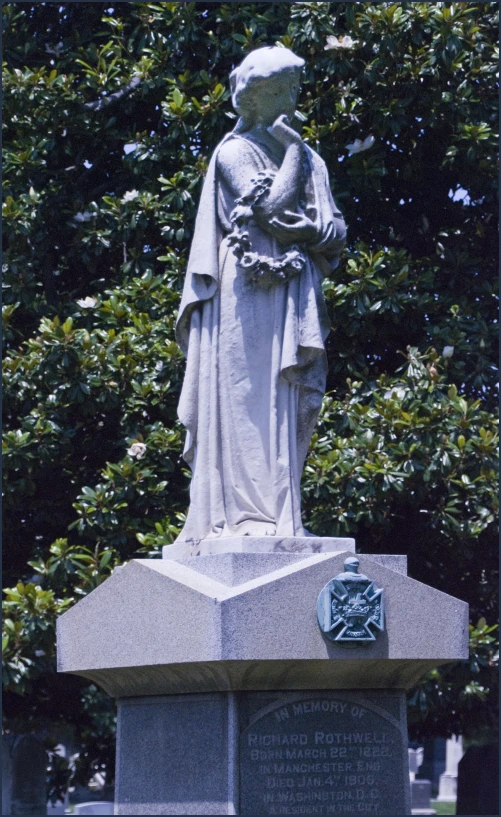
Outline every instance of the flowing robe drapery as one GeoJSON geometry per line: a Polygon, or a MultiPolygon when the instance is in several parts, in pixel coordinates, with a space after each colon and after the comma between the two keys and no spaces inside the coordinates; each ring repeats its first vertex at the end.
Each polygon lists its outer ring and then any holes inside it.
{"type": "MultiPolygon", "coordinates": [[[[231,190],[220,171],[228,158],[223,148],[228,139],[239,139],[238,161],[245,164],[247,177],[260,171],[277,171],[279,166],[265,145],[249,137],[230,134],[217,148],[209,166],[202,192],[177,325],[177,340],[187,358],[186,372],[177,414],[187,430],[184,457],[192,469],[189,513],[178,541],[196,541],[223,536],[250,535],[305,536],[301,520],[300,499],[300,479],[307,450],[325,391],[327,367],[324,343],[330,328],[321,287],[322,270],[335,267],[345,236],[345,226],[330,192],[325,164],[316,153],[305,146],[305,167],[302,203],[317,228],[317,240],[306,248],[306,268],[297,276],[267,289],[257,286],[239,265],[227,238],[233,227],[229,219],[237,197],[247,191],[231,190]]],[[[254,253],[277,258],[288,249],[252,221],[248,228],[254,253]]]]}

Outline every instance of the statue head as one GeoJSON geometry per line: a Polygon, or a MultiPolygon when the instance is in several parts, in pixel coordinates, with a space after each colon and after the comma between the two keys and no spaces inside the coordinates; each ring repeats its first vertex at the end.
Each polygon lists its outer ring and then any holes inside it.
{"type": "Polygon", "coordinates": [[[359,565],[360,564],[359,560],[355,557],[348,557],[344,563],[344,568],[347,573],[357,574],[359,565]]]}
{"type": "Polygon", "coordinates": [[[271,125],[279,115],[286,114],[290,118],[294,113],[300,86],[301,70],[305,61],[288,49],[276,46],[269,46],[252,51],[230,75],[230,85],[233,106],[240,115],[237,130],[248,130],[260,121],[267,125],[271,125]]]}

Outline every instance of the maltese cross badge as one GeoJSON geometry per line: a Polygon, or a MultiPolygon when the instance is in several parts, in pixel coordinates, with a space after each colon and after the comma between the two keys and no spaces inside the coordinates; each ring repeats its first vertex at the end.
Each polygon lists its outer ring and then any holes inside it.
{"type": "Polygon", "coordinates": [[[317,604],[317,615],[320,628],[326,637],[337,643],[348,643],[354,646],[358,643],[371,642],[375,640],[377,631],[384,631],[384,590],[376,587],[375,583],[366,576],[358,573],[359,562],[356,557],[349,557],[344,563],[345,572],[339,574],[324,587],[319,596],[317,604]]]}

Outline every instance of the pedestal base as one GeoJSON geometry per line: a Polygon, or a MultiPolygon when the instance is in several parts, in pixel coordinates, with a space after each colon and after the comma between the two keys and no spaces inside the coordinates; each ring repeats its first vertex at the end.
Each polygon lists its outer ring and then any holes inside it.
{"type": "Polygon", "coordinates": [[[347,814],[410,815],[405,696],[402,690],[328,691],[214,693],[122,699],[119,704],[116,799],[117,815],[210,815],[347,814]]]}
{"type": "Polygon", "coordinates": [[[245,815],[312,814],[410,815],[408,762],[404,690],[414,685],[429,668],[468,656],[468,605],[406,576],[406,557],[395,555],[359,555],[359,569],[385,593],[385,628],[374,640],[348,645],[328,639],[318,624],[317,603],[320,592],[352,562],[353,541],[315,538],[293,539],[243,537],[202,543],[178,553],[170,545],[164,560],[132,560],[58,620],[58,668],[93,680],[119,700],[117,752],[116,814],[240,814],[245,815]]]}

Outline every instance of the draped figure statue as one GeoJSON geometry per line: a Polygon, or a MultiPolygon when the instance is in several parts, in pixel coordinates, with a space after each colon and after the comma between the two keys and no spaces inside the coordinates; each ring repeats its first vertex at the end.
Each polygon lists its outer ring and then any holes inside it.
{"type": "Polygon", "coordinates": [[[177,340],[188,361],[179,406],[179,417],[186,428],[185,458],[192,470],[189,512],[178,543],[231,536],[305,536],[300,507],[300,478],[325,389],[327,365],[324,343],[330,328],[321,287],[322,278],[336,268],[345,237],[345,224],[332,198],[325,164],[290,125],[296,106],[303,60],[284,47],[267,47],[252,51],[230,75],[233,106],[240,116],[236,128],[218,144],[209,165],[201,197],[177,325],[177,340]]]}

